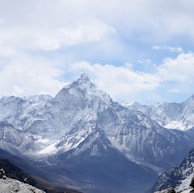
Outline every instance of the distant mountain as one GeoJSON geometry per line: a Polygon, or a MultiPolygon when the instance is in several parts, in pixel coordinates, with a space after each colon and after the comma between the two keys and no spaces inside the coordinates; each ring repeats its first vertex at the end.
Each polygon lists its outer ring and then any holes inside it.
{"type": "Polygon", "coordinates": [[[187,100],[181,103],[162,103],[154,105],[142,105],[136,102],[131,103],[127,102],[123,103],[124,105],[130,109],[131,109],[142,112],[153,120],[160,124],[162,126],[166,128],[172,129],[185,130],[193,129],[194,127],[194,95],[187,100]]]}
{"type": "MultiPolygon", "coordinates": [[[[82,74],[77,80],[65,87],[54,97],[43,95],[23,98],[13,97],[4,97],[0,99],[0,147],[5,150],[13,154],[18,155],[31,165],[35,165],[39,167],[38,176],[58,186],[80,188],[87,193],[100,192],[98,193],[109,192],[115,193],[118,192],[127,193],[131,192],[140,193],[144,192],[152,186],[156,178],[158,173],[179,163],[194,146],[193,138],[194,134],[191,130],[184,131],[178,130],[170,130],[163,127],[160,121],[159,121],[149,114],[134,107],[127,108],[112,100],[110,96],[103,91],[100,90],[91,82],[86,74],[82,74]]],[[[33,173],[33,169],[26,168],[28,171],[33,173]]],[[[193,112],[184,110],[184,112],[192,113],[193,112]]],[[[172,114],[177,111],[172,109],[172,114]]]]}
{"type": "Polygon", "coordinates": [[[153,189],[153,193],[155,191],[164,189],[170,186],[175,188],[177,192],[180,192],[186,189],[190,189],[190,185],[192,177],[194,177],[194,148],[189,154],[182,162],[180,165],[169,170],[161,175],[155,184],[153,189]]]}

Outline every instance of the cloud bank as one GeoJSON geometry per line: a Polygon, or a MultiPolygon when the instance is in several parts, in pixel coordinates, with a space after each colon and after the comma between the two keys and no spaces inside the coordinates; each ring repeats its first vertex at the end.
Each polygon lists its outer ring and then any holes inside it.
{"type": "Polygon", "coordinates": [[[123,0],[109,0],[101,2],[94,0],[74,0],[70,1],[66,0],[31,0],[27,1],[23,0],[14,1],[10,0],[5,1],[0,0],[0,80],[1,96],[8,95],[25,96],[43,93],[54,95],[65,85],[78,77],[80,73],[84,72],[88,73],[89,77],[102,89],[106,91],[116,100],[135,100],[145,103],[149,103],[162,100],[175,101],[179,101],[188,97],[193,93],[194,73],[194,53],[193,49],[194,31],[193,21],[194,15],[194,2],[189,0],[183,1],[171,0],[173,1],[161,0],[139,0],[135,1],[123,0]]]}

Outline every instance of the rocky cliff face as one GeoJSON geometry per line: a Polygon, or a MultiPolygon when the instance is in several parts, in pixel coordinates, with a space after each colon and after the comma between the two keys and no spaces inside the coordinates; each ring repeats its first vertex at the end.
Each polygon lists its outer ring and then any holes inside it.
{"type": "Polygon", "coordinates": [[[156,183],[154,187],[154,190],[159,190],[167,188],[169,186],[174,187],[177,192],[180,192],[190,188],[190,184],[192,179],[194,176],[194,148],[189,154],[182,162],[179,166],[173,168],[163,173],[159,178],[156,183]]]}

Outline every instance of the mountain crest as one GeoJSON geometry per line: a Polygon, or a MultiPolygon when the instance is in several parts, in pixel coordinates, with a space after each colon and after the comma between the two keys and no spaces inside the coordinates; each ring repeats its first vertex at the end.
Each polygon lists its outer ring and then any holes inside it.
{"type": "Polygon", "coordinates": [[[86,73],[82,73],[79,78],[70,85],[70,87],[75,87],[75,86],[80,88],[81,90],[92,91],[90,90],[95,90],[97,89],[94,83],[91,82],[87,74],[86,73]]]}
{"type": "Polygon", "coordinates": [[[89,100],[93,98],[93,97],[97,97],[99,98],[106,103],[108,103],[112,102],[112,101],[109,95],[101,90],[97,88],[97,86],[92,82],[90,80],[87,74],[86,73],[82,73],[79,78],[72,83],[67,86],[66,86],[57,94],[55,98],[64,98],[64,95],[69,95],[72,97],[85,99],[89,99],[89,100]]]}
{"type": "Polygon", "coordinates": [[[85,80],[89,80],[89,78],[87,74],[85,73],[83,73],[81,74],[79,79],[85,80]]]}

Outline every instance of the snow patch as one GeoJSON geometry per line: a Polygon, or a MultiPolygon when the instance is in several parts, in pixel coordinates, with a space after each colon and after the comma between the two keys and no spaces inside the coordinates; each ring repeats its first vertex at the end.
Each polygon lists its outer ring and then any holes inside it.
{"type": "Polygon", "coordinates": [[[184,131],[185,130],[185,126],[182,122],[178,121],[171,121],[165,125],[163,125],[165,128],[170,129],[176,129],[184,131]]]}
{"type": "Polygon", "coordinates": [[[186,178],[183,180],[182,181],[180,185],[176,187],[176,191],[178,192],[182,191],[186,189],[190,186],[191,180],[193,176],[193,173],[191,174],[186,178]]]}
{"type": "Polygon", "coordinates": [[[57,150],[56,145],[58,143],[55,142],[49,145],[45,148],[41,150],[36,153],[38,155],[42,155],[49,154],[47,155],[52,154],[53,154],[57,152],[58,148],[57,150]]]}

